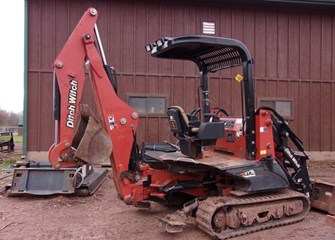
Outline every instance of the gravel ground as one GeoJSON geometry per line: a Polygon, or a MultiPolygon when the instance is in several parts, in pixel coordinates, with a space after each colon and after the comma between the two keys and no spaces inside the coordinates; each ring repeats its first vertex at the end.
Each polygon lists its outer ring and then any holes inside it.
{"type": "MultiPolygon", "coordinates": [[[[172,235],[161,231],[158,227],[158,218],[175,211],[176,209],[154,204],[151,210],[141,210],[125,204],[117,198],[117,194],[110,174],[93,196],[85,197],[52,196],[46,197],[7,197],[2,193],[0,197],[0,240],[27,239],[42,240],[63,239],[183,239],[187,240],[202,239],[212,239],[196,227],[186,228],[184,232],[176,235],[172,235]]],[[[326,213],[312,209],[305,219],[298,223],[254,233],[245,236],[234,238],[243,240],[258,239],[335,239],[335,229],[325,223],[326,213]]],[[[335,169],[332,161],[323,162],[315,161],[310,166],[310,176],[335,182],[335,169]]],[[[0,173],[0,192],[10,181],[12,177],[6,177],[8,173],[0,173]]]]}

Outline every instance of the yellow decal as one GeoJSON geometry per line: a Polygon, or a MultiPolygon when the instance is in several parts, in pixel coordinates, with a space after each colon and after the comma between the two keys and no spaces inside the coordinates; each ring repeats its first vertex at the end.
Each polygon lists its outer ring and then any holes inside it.
{"type": "Polygon", "coordinates": [[[265,150],[261,150],[260,153],[260,155],[265,155],[267,151],[265,150]]]}
{"type": "Polygon", "coordinates": [[[240,83],[243,79],[243,76],[239,74],[238,73],[235,77],[235,80],[240,83]]]}

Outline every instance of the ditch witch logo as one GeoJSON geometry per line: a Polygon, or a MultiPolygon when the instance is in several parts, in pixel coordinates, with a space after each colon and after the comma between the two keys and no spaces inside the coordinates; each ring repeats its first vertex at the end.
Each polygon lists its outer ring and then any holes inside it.
{"type": "Polygon", "coordinates": [[[77,80],[74,79],[70,79],[70,86],[68,97],[68,112],[66,122],[66,126],[70,128],[74,128],[74,123],[76,110],[77,96],[78,84],[77,80]]]}

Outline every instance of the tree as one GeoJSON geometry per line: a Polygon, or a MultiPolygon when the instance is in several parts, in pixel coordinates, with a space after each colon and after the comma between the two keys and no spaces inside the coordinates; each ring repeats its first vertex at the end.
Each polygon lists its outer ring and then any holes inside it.
{"type": "Polygon", "coordinates": [[[23,113],[16,113],[7,111],[0,108],[0,126],[16,126],[21,122],[22,122],[23,117],[23,113]]]}

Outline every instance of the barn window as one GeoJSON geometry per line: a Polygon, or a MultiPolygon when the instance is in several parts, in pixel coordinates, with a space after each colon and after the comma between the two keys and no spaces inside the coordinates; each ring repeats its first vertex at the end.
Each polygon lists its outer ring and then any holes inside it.
{"type": "Polygon", "coordinates": [[[165,95],[147,95],[131,94],[127,94],[128,96],[128,104],[142,115],[165,115],[167,110],[167,96],[165,95]]]}
{"type": "Polygon", "coordinates": [[[292,99],[288,99],[268,98],[258,98],[258,107],[269,107],[275,110],[282,116],[286,119],[291,120],[293,119],[293,101],[292,99]]]}
{"type": "Polygon", "coordinates": [[[215,34],[215,22],[207,21],[203,21],[202,24],[202,34],[216,35],[215,34]]]}

